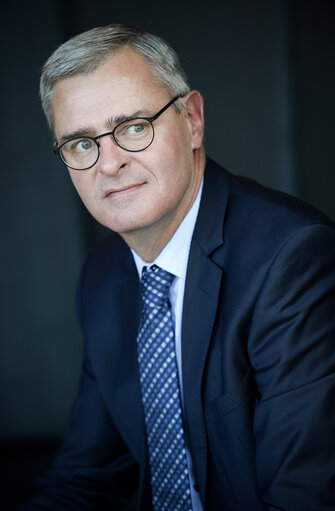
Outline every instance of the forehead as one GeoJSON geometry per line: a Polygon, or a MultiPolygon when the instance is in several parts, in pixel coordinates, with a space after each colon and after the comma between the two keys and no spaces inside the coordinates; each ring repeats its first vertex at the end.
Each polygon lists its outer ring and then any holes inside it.
{"type": "Polygon", "coordinates": [[[63,79],[57,82],[54,88],[52,106],[55,132],[76,125],[100,122],[108,117],[127,114],[140,109],[150,109],[160,106],[159,100],[169,99],[168,92],[156,79],[151,68],[141,55],[131,48],[124,48],[111,57],[95,71],[87,75],[79,75],[63,79]]]}

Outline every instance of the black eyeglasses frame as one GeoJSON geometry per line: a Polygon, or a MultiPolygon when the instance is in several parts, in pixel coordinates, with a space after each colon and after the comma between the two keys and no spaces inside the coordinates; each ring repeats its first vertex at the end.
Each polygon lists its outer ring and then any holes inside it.
{"type": "Polygon", "coordinates": [[[64,142],[59,146],[56,140],[54,143],[54,153],[58,155],[63,163],[68,167],[74,170],[81,171],[87,170],[95,165],[99,159],[100,155],[100,145],[98,141],[101,138],[107,136],[113,136],[113,139],[118,146],[124,150],[128,152],[140,152],[145,150],[152,144],[155,137],[155,132],[153,122],[161,115],[178,99],[182,98],[184,95],[177,95],[172,99],[152,117],[135,117],[127,119],[116,125],[112,131],[101,134],[95,137],[83,136],[82,138],[88,139],[94,141],[98,149],[97,157],[94,163],[91,165],[82,169],[78,169],[74,167],[69,166],[64,158],[61,150],[64,145],[68,143],[82,137],[74,137],[69,139],[64,142]],[[150,123],[152,127],[152,138],[149,144],[147,144],[144,148],[140,149],[132,150],[127,149],[120,144],[115,135],[116,130],[123,124],[130,122],[137,119],[140,120],[144,120],[150,123]]]}

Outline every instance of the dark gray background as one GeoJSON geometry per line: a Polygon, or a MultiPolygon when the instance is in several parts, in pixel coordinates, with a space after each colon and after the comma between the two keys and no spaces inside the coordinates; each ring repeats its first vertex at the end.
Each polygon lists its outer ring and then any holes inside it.
{"type": "Polygon", "coordinates": [[[86,0],[38,0],[30,2],[11,2],[1,16],[1,189],[2,225],[0,313],[0,442],[5,451],[4,464],[8,488],[27,488],[33,473],[40,471],[45,459],[66,430],[68,411],[76,391],[81,360],[81,336],[76,323],[74,298],[77,279],[87,252],[105,232],[87,214],[73,190],[66,172],[52,152],[52,140],[40,108],[38,93],[39,69],[55,47],[69,37],[94,26],[117,22],[132,24],[166,38],[178,52],[189,76],[191,85],[203,93],[206,106],[206,146],[208,154],[234,173],[250,176],[265,184],[300,196],[335,218],[334,129],[334,1],[234,0],[181,2],[86,0]]]}

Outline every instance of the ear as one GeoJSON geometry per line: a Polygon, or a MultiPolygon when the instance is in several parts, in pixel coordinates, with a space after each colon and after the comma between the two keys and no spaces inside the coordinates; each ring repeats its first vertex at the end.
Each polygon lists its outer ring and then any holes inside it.
{"type": "Polygon", "coordinates": [[[192,143],[192,149],[198,149],[202,146],[204,133],[204,101],[202,95],[197,91],[192,91],[184,97],[184,101],[186,105],[186,110],[191,131],[192,143]]]}

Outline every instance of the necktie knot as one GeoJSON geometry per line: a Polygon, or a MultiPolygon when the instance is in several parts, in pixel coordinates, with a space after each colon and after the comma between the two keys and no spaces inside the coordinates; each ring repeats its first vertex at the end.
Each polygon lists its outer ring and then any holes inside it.
{"type": "Polygon", "coordinates": [[[141,287],[142,299],[145,306],[151,308],[158,308],[168,301],[170,287],[175,277],[174,275],[156,265],[154,265],[149,268],[144,267],[142,272],[141,287]]]}

